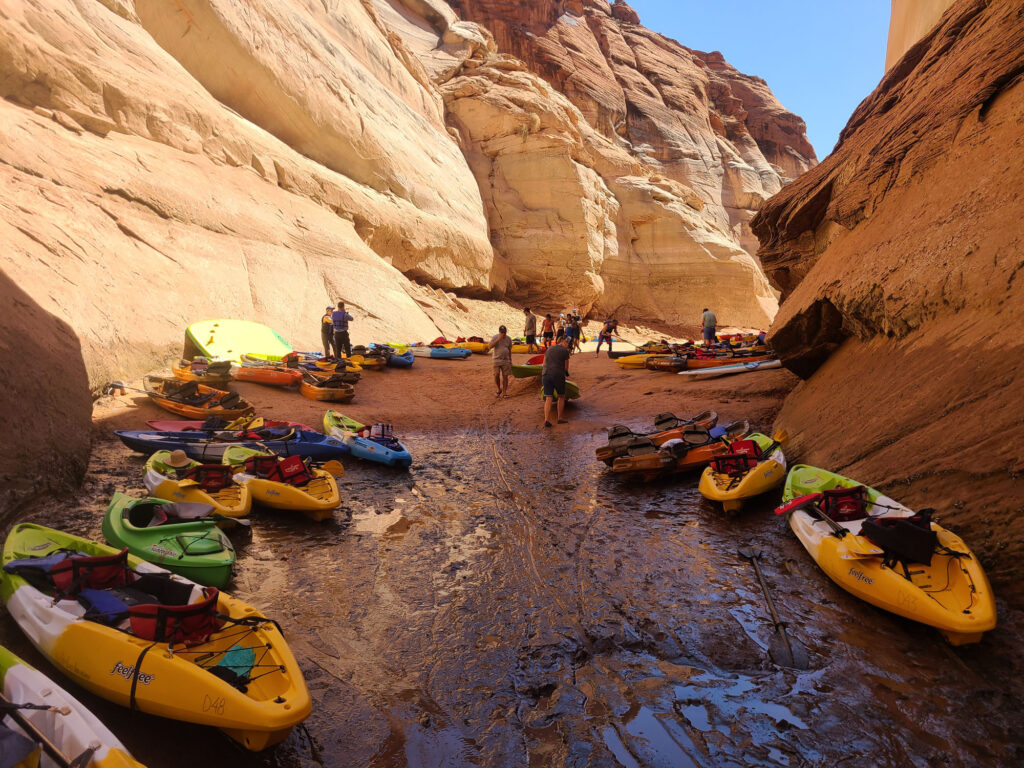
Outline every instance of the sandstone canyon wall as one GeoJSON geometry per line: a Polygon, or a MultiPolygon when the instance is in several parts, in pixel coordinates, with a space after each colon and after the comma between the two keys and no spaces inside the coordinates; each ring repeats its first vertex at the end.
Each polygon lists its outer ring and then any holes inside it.
{"type": "Polygon", "coordinates": [[[902,58],[912,46],[934,27],[945,12],[956,0],[892,0],[890,21],[885,62],[885,69],[888,70],[902,58]]]}
{"type": "Polygon", "coordinates": [[[958,0],[939,23],[897,63],[851,117],[832,156],[771,199],[754,221],[762,262],[784,299],[769,338],[787,366],[805,379],[788,398],[777,422],[791,433],[793,449],[802,459],[884,487],[915,506],[935,506],[978,550],[1004,595],[1023,600],[1018,562],[1024,551],[1019,521],[1024,497],[1024,407],[1024,344],[1020,331],[1024,318],[1024,204],[1020,181],[1024,174],[1024,8],[1019,3],[958,0]]]}
{"type": "MultiPolygon", "coordinates": [[[[586,277],[572,299],[588,308],[665,325],[693,323],[703,303],[713,300],[724,322],[762,325],[774,314],[776,303],[751,255],[757,245],[747,223],[764,200],[816,162],[801,120],[781,107],[763,80],[738,73],[719,54],[694,51],[642,27],[635,12],[623,2],[545,0],[517,4],[502,0],[457,0],[451,3],[465,22],[476,22],[493,32],[497,57],[480,47],[460,69],[435,71],[455,126],[463,138],[488,210],[493,243],[510,265],[509,293],[531,301],[562,302],[568,287],[586,277]],[[544,246],[538,259],[537,237],[544,246]]],[[[434,21],[439,37],[452,36],[434,21]]],[[[399,5],[398,0],[379,0],[378,4],[399,5]]]]}

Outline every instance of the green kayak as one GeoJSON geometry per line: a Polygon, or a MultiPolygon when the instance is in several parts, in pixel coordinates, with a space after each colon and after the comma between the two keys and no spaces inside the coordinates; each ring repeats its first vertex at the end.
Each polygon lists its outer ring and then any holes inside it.
{"type": "Polygon", "coordinates": [[[348,417],[336,410],[330,409],[325,414],[323,418],[323,429],[325,434],[331,434],[332,429],[339,429],[350,432],[357,432],[365,427],[365,425],[355,420],[348,417]]]}
{"type": "MultiPolygon", "coordinates": [[[[566,383],[566,399],[571,400],[580,398],[580,392],[579,387],[575,382],[567,380],[566,383]]],[[[541,389],[540,395],[543,400],[543,389],[541,389]]]]}
{"type": "Polygon", "coordinates": [[[132,554],[201,584],[223,588],[230,579],[236,556],[232,544],[210,515],[214,509],[207,504],[172,502],[154,498],[135,499],[115,492],[101,525],[103,536],[111,546],[119,548],[127,547],[132,554]]]}
{"type": "Polygon", "coordinates": [[[525,364],[519,365],[512,365],[512,376],[516,378],[524,378],[539,377],[542,372],[543,364],[537,364],[531,365],[525,364]]]}

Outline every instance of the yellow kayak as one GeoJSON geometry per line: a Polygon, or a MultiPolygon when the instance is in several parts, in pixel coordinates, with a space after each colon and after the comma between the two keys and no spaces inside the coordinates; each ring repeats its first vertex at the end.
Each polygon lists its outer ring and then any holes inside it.
{"type": "Polygon", "coordinates": [[[782,485],[786,474],[786,461],[779,442],[761,433],[751,433],[744,438],[730,443],[729,452],[712,458],[711,463],[701,474],[698,490],[705,498],[722,503],[726,511],[737,511],[744,500],[763,493],[782,485]]]}
{"type": "Polygon", "coordinates": [[[190,502],[210,505],[216,513],[228,517],[245,517],[250,513],[252,500],[249,488],[234,481],[229,473],[225,473],[221,465],[203,465],[199,462],[187,458],[181,450],[176,452],[161,450],[153,454],[145,464],[144,484],[150,496],[173,502],[190,502]]]}
{"type": "Polygon", "coordinates": [[[112,702],[150,714],[220,728],[250,750],[260,750],[280,742],[311,713],[311,701],[302,673],[277,625],[253,607],[212,587],[205,587],[113,548],[56,530],[32,524],[15,525],[3,547],[0,593],[9,613],[40,652],[75,683],[112,702]]]}
{"type": "Polygon", "coordinates": [[[316,521],[322,521],[333,517],[333,512],[341,503],[340,492],[334,476],[324,469],[312,468],[299,457],[281,458],[274,454],[240,446],[231,446],[225,450],[222,462],[233,467],[237,471],[236,478],[248,490],[254,502],[276,509],[298,511],[316,521]]]}
{"type": "Polygon", "coordinates": [[[652,354],[642,353],[640,354],[630,355],[618,358],[614,361],[623,369],[645,369],[647,360],[651,358],[662,357],[672,357],[672,355],[658,354],[652,354]]]}
{"type": "Polygon", "coordinates": [[[850,593],[887,611],[937,628],[952,645],[974,643],[996,626],[996,611],[993,593],[981,565],[962,539],[930,519],[931,509],[914,512],[876,490],[837,474],[806,465],[796,465],[790,470],[783,493],[783,505],[775,512],[788,515],[791,528],[813,559],[834,582],[850,593]]]}

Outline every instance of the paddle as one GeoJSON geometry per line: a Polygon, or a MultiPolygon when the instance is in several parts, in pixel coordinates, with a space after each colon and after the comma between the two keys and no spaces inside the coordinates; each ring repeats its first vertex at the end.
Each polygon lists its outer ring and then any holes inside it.
{"type": "Polygon", "coordinates": [[[341,462],[335,459],[333,459],[319,465],[319,467],[325,470],[336,478],[345,476],[345,470],[341,462]]]}
{"type": "Polygon", "coordinates": [[[805,648],[797,641],[789,637],[785,629],[785,624],[779,618],[758,562],[762,554],[760,550],[749,548],[739,548],[738,553],[753,564],[775,628],[775,632],[769,646],[769,657],[778,665],[801,670],[809,668],[809,659],[805,648]]]}
{"type": "Polygon", "coordinates": [[[835,521],[821,510],[814,501],[810,501],[805,505],[789,510],[789,512],[803,511],[812,516],[826,523],[834,535],[845,543],[847,550],[847,554],[842,556],[843,559],[877,557],[884,554],[880,548],[865,542],[862,538],[852,534],[849,530],[835,521]]]}

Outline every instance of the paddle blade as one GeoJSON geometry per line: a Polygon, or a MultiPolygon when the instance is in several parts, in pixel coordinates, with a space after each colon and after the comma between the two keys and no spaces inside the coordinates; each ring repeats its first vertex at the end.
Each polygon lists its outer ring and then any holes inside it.
{"type": "Polygon", "coordinates": [[[773,440],[781,444],[789,440],[789,435],[787,431],[783,429],[779,429],[774,432],[772,436],[773,440]]]}
{"type": "Polygon", "coordinates": [[[773,662],[778,665],[789,668],[804,670],[809,668],[809,658],[805,648],[786,633],[780,625],[774,633],[768,649],[769,655],[773,662]]]}
{"type": "Polygon", "coordinates": [[[329,460],[322,465],[322,468],[335,477],[345,477],[345,469],[339,460],[329,460]]]}

